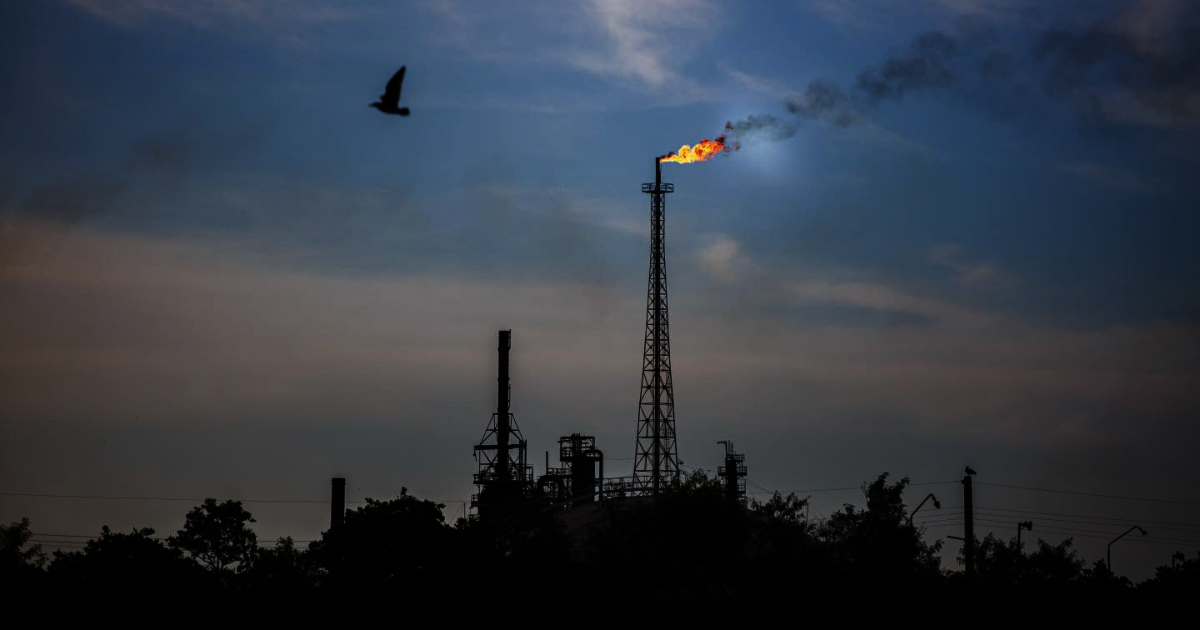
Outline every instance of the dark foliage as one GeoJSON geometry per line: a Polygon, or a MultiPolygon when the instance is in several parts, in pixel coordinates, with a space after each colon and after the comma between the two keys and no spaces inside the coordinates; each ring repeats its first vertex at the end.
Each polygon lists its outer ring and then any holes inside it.
{"type": "Polygon", "coordinates": [[[352,616],[383,619],[394,606],[447,611],[472,619],[485,610],[535,611],[553,617],[587,613],[589,622],[643,615],[660,618],[668,608],[681,618],[747,616],[791,602],[806,601],[819,617],[841,611],[856,618],[900,619],[900,612],[930,610],[978,617],[985,610],[988,622],[1032,620],[1078,624],[1086,620],[1112,620],[1135,610],[1142,622],[1200,597],[1200,554],[1160,568],[1154,578],[1136,586],[1098,562],[1088,567],[1067,540],[1055,546],[1039,540],[1025,548],[990,535],[977,543],[976,578],[969,583],[960,572],[939,567],[940,543],[928,545],[909,521],[902,498],[908,479],[889,484],[886,472],[864,488],[865,509],[847,505],[819,524],[807,520],[807,498],[781,494],[745,505],[729,497],[721,483],[700,471],[655,498],[628,498],[584,505],[564,513],[532,500],[492,519],[461,519],[451,527],[444,519],[441,505],[406,494],[390,501],[371,501],[347,513],[343,525],[301,550],[288,537],[260,548],[249,525],[255,521],[239,502],[207,500],[188,514],[182,530],[163,541],[147,528],[119,534],[106,527],[79,552],[56,552],[50,564],[34,544],[28,519],[0,529],[0,575],[5,593],[50,610],[54,601],[72,601],[74,606],[55,609],[60,618],[119,619],[132,612],[233,614],[240,624],[312,625],[352,616]]]}
{"type": "Polygon", "coordinates": [[[178,533],[167,540],[168,545],[189,555],[213,571],[235,570],[239,571],[247,569],[253,561],[257,550],[257,537],[247,524],[255,522],[251,515],[239,501],[226,501],[218,504],[215,499],[209,498],[202,505],[195,508],[186,515],[185,525],[178,533]]]}

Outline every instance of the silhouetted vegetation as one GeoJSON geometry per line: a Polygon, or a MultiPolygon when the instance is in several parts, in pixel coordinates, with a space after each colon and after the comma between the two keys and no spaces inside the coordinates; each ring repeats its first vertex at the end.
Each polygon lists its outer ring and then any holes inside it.
{"type": "Polygon", "coordinates": [[[1138,585],[1112,574],[1102,561],[1089,566],[1066,540],[1054,546],[1039,539],[1023,548],[990,535],[977,543],[975,579],[969,584],[960,570],[939,566],[940,542],[929,544],[908,520],[903,498],[907,478],[889,484],[886,472],[864,488],[865,508],[847,505],[819,523],[807,519],[807,499],[780,494],[744,505],[727,495],[721,481],[699,472],[657,498],[629,498],[586,505],[571,512],[551,510],[536,501],[494,520],[461,519],[448,525],[439,504],[407,494],[385,501],[371,500],[347,513],[343,524],[301,550],[289,537],[261,547],[249,525],[255,521],[239,502],[207,500],[187,514],[181,531],[164,539],[148,528],[116,533],[106,527],[80,551],[56,551],[50,561],[33,539],[29,520],[0,527],[0,570],[4,592],[24,602],[73,601],[76,613],[190,610],[211,613],[238,611],[242,622],[312,622],[322,614],[379,616],[371,608],[396,605],[458,611],[472,619],[489,607],[506,608],[522,602],[543,613],[592,611],[598,616],[637,613],[662,614],[664,605],[693,614],[744,614],[773,604],[800,601],[819,606],[823,615],[845,610],[857,618],[924,609],[987,611],[989,619],[1012,618],[1035,611],[1065,621],[1137,609],[1167,611],[1200,595],[1200,555],[1158,569],[1154,577],[1138,585]]]}

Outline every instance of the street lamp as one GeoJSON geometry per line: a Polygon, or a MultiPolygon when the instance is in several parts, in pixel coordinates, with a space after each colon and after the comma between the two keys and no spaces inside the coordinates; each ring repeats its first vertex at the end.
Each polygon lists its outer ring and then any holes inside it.
{"type": "Polygon", "coordinates": [[[935,509],[940,509],[940,503],[933,493],[929,493],[917,506],[910,514],[908,517],[908,522],[911,527],[913,518],[916,513],[925,503],[931,499],[933,500],[933,505],[935,509]]]}
{"type": "Polygon", "coordinates": [[[1018,523],[1018,535],[1017,533],[1018,550],[1022,549],[1021,540],[1021,532],[1023,529],[1027,530],[1032,531],[1033,521],[1023,521],[1018,523]]]}
{"type": "Polygon", "coordinates": [[[1147,533],[1142,527],[1135,525],[1123,533],[1108,544],[1107,551],[1107,561],[1110,572],[1112,572],[1111,553],[1111,546],[1125,536],[1135,530],[1139,530],[1144,537],[1147,533]]]}

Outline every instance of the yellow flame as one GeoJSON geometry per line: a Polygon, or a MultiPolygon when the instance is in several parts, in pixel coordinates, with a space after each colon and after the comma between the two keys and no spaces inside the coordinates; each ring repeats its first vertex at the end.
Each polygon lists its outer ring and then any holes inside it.
{"type": "Polygon", "coordinates": [[[714,140],[704,139],[692,146],[682,145],[679,150],[660,158],[660,162],[689,163],[706,161],[725,151],[732,150],[726,143],[726,135],[722,134],[714,140]]]}

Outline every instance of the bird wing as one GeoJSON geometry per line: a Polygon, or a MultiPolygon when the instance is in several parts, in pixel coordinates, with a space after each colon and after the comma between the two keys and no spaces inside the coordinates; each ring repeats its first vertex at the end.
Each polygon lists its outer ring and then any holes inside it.
{"type": "Polygon", "coordinates": [[[385,102],[389,102],[393,104],[397,103],[400,97],[401,87],[404,78],[406,67],[402,65],[400,68],[387,83],[384,95],[380,98],[385,102]]]}

